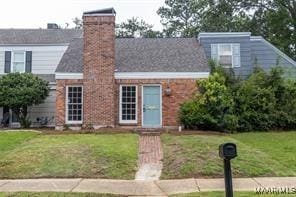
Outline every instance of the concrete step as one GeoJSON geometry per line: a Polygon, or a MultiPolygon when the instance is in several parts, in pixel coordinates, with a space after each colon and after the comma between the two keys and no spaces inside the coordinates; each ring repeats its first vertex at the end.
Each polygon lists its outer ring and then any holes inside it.
{"type": "Polygon", "coordinates": [[[151,136],[160,136],[160,132],[156,132],[154,131],[152,132],[139,132],[140,135],[151,136]]]}
{"type": "Polygon", "coordinates": [[[137,132],[141,135],[155,136],[159,136],[161,132],[161,130],[159,129],[137,129],[136,132],[137,132]]]}

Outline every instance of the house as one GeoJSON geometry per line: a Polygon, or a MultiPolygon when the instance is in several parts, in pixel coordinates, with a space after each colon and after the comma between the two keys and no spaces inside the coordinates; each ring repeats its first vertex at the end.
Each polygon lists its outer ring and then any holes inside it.
{"type": "MultiPolygon", "coordinates": [[[[255,37],[245,32],[221,33],[200,33],[197,38],[157,38],[153,39],[137,38],[115,38],[115,12],[113,8],[87,12],[83,13],[83,30],[65,29],[56,29],[51,24],[49,29],[6,29],[0,30],[0,75],[12,72],[31,72],[50,82],[50,95],[43,104],[30,107],[29,114],[34,126],[42,125],[53,126],[57,129],[62,129],[66,126],[74,129],[85,128],[115,127],[152,128],[174,128],[179,126],[178,117],[179,105],[191,97],[197,90],[195,81],[209,77],[208,60],[212,58],[224,66],[233,68],[237,75],[248,76],[257,63],[267,70],[278,63],[287,68],[294,68],[296,63],[261,37],[255,37]]],[[[0,119],[9,112],[11,125],[18,124],[9,109],[0,108],[0,119]]]]}

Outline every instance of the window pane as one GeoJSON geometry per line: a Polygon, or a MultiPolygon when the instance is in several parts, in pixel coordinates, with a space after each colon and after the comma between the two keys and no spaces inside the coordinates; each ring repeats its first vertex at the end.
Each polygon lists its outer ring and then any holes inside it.
{"type": "Polygon", "coordinates": [[[25,64],[23,63],[18,63],[14,62],[13,65],[13,72],[24,72],[25,70],[25,64]]]}
{"type": "Polygon", "coordinates": [[[230,65],[231,67],[232,63],[232,56],[228,56],[224,55],[226,56],[220,56],[220,61],[218,62],[222,65],[230,65]]]}
{"type": "Polygon", "coordinates": [[[14,61],[15,62],[24,62],[24,54],[26,53],[22,52],[15,52],[13,53],[14,61]]]}
{"type": "Polygon", "coordinates": [[[82,119],[82,87],[68,87],[68,120],[71,121],[81,121],[82,119]]]}
{"type": "Polygon", "coordinates": [[[225,45],[220,45],[219,50],[219,54],[222,55],[231,55],[231,45],[229,44],[225,45]]]}
{"type": "Polygon", "coordinates": [[[136,86],[122,86],[121,89],[121,119],[124,120],[136,120],[136,86]]]}
{"type": "Polygon", "coordinates": [[[230,44],[220,44],[219,47],[219,64],[225,67],[232,67],[232,45],[230,44]]]}

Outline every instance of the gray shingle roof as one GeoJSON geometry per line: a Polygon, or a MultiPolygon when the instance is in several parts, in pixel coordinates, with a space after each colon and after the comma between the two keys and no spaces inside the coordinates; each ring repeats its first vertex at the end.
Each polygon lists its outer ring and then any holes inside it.
{"type": "Polygon", "coordinates": [[[44,44],[63,44],[70,43],[73,38],[81,38],[82,36],[82,30],[70,29],[0,29],[0,45],[21,44],[39,44],[37,45],[44,44]]]}
{"type": "Polygon", "coordinates": [[[36,74],[37,76],[49,82],[55,82],[55,74],[36,74]]]}
{"type": "Polygon", "coordinates": [[[56,72],[61,72],[78,73],[82,73],[83,71],[83,39],[81,38],[76,38],[78,39],[73,39],[68,48],[61,59],[58,66],[57,67],[56,72]]]}
{"type": "MultiPolygon", "coordinates": [[[[134,39],[128,38],[124,38],[120,39],[116,39],[116,55],[115,59],[116,69],[119,72],[208,72],[209,68],[207,64],[207,60],[203,49],[196,38],[158,38],[154,39],[144,38],[138,38],[134,39]]],[[[83,72],[83,39],[74,39],[72,43],[69,46],[62,58],[55,72],[83,72]]]]}

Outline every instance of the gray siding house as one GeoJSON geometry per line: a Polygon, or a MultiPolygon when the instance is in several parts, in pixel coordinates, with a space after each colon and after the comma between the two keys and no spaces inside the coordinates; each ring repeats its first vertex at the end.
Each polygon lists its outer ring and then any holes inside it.
{"type": "Polygon", "coordinates": [[[198,40],[204,49],[206,55],[208,59],[213,59],[226,67],[231,68],[235,71],[236,75],[239,75],[245,78],[250,75],[255,65],[262,68],[266,71],[269,71],[272,67],[277,66],[281,66],[288,72],[291,70],[296,68],[296,62],[290,58],[270,43],[260,36],[251,36],[251,33],[247,32],[238,32],[210,33],[207,32],[198,34],[198,40]]]}
{"type": "MultiPolygon", "coordinates": [[[[31,72],[48,81],[50,85],[50,91],[49,96],[44,103],[37,106],[33,106],[28,109],[29,116],[32,122],[32,126],[42,126],[43,122],[45,122],[45,126],[54,127],[55,123],[54,117],[55,117],[56,90],[55,73],[56,68],[68,47],[69,43],[76,37],[81,37],[82,33],[82,30],[42,29],[0,29],[0,76],[12,72],[31,72]],[[44,120],[48,118],[48,122],[44,120]]],[[[9,109],[1,108],[0,106],[0,121],[3,120],[4,114],[11,113],[9,109]]],[[[19,123],[12,117],[9,124],[13,127],[18,127],[19,123]]]]}
{"type": "MultiPolygon", "coordinates": [[[[83,34],[81,30],[53,29],[0,29],[0,77],[10,72],[31,72],[50,82],[50,95],[42,105],[29,107],[29,116],[32,122],[32,126],[42,126],[55,127],[56,79],[66,78],[69,79],[75,77],[75,65],[78,61],[82,62],[82,52],[81,48],[82,44],[83,34]],[[60,68],[65,64],[64,59],[68,59],[67,64],[73,72],[61,74],[57,68],[60,63],[60,68]],[[71,58],[67,58],[68,54],[67,49],[78,53],[71,58]],[[44,126],[41,120],[44,119],[50,120],[44,126]]],[[[261,66],[263,69],[268,71],[273,66],[280,65],[288,69],[296,69],[296,62],[280,51],[262,37],[254,36],[247,32],[217,33],[206,33],[200,33],[196,39],[188,38],[184,38],[182,47],[178,49],[174,45],[175,52],[184,51],[184,43],[192,42],[196,42],[196,46],[201,48],[203,52],[200,56],[206,56],[201,58],[214,59],[227,68],[233,68],[236,74],[246,77],[251,73],[255,65],[261,66]]],[[[124,53],[115,55],[122,58],[122,62],[118,62],[124,64],[129,58],[140,58],[134,62],[141,63],[141,57],[147,58],[155,62],[159,62],[156,58],[160,58],[160,54],[155,54],[155,50],[149,52],[152,57],[148,57],[143,54],[143,50],[133,50],[133,55],[126,50],[124,53]]],[[[10,113],[10,125],[15,126],[19,126],[14,120],[9,109],[0,108],[0,120],[2,120],[5,114],[10,113]]],[[[143,49],[150,49],[146,45],[152,42],[151,40],[146,42],[144,38],[136,38],[136,47],[143,49]]],[[[118,39],[116,43],[121,43],[116,47],[128,48],[131,43],[131,39],[118,39]]],[[[157,43],[164,43],[160,46],[167,46],[175,43],[168,39],[157,38],[157,43]]],[[[179,58],[172,53],[167,53],[163,50],[161,57],[166,57],[162,60],[179,58]]],[[[185,79],[190,71],[187,66],[183,73],[185,79]]],[[[164,65],[168,61],[163,62],[164,68],[171,65],[164,65]]],[[[153,68],[142,68],[149,71],[153,68]]],[[[208,77],[208,69],[205,69],[208,77]]],[[[154,69],[153,72],[161,72],[154,69]]],[[[144,79],[150,79],[148,75],[144,79]]],[[[163,76],[166,72],[161,73],[163,76]]]]}

